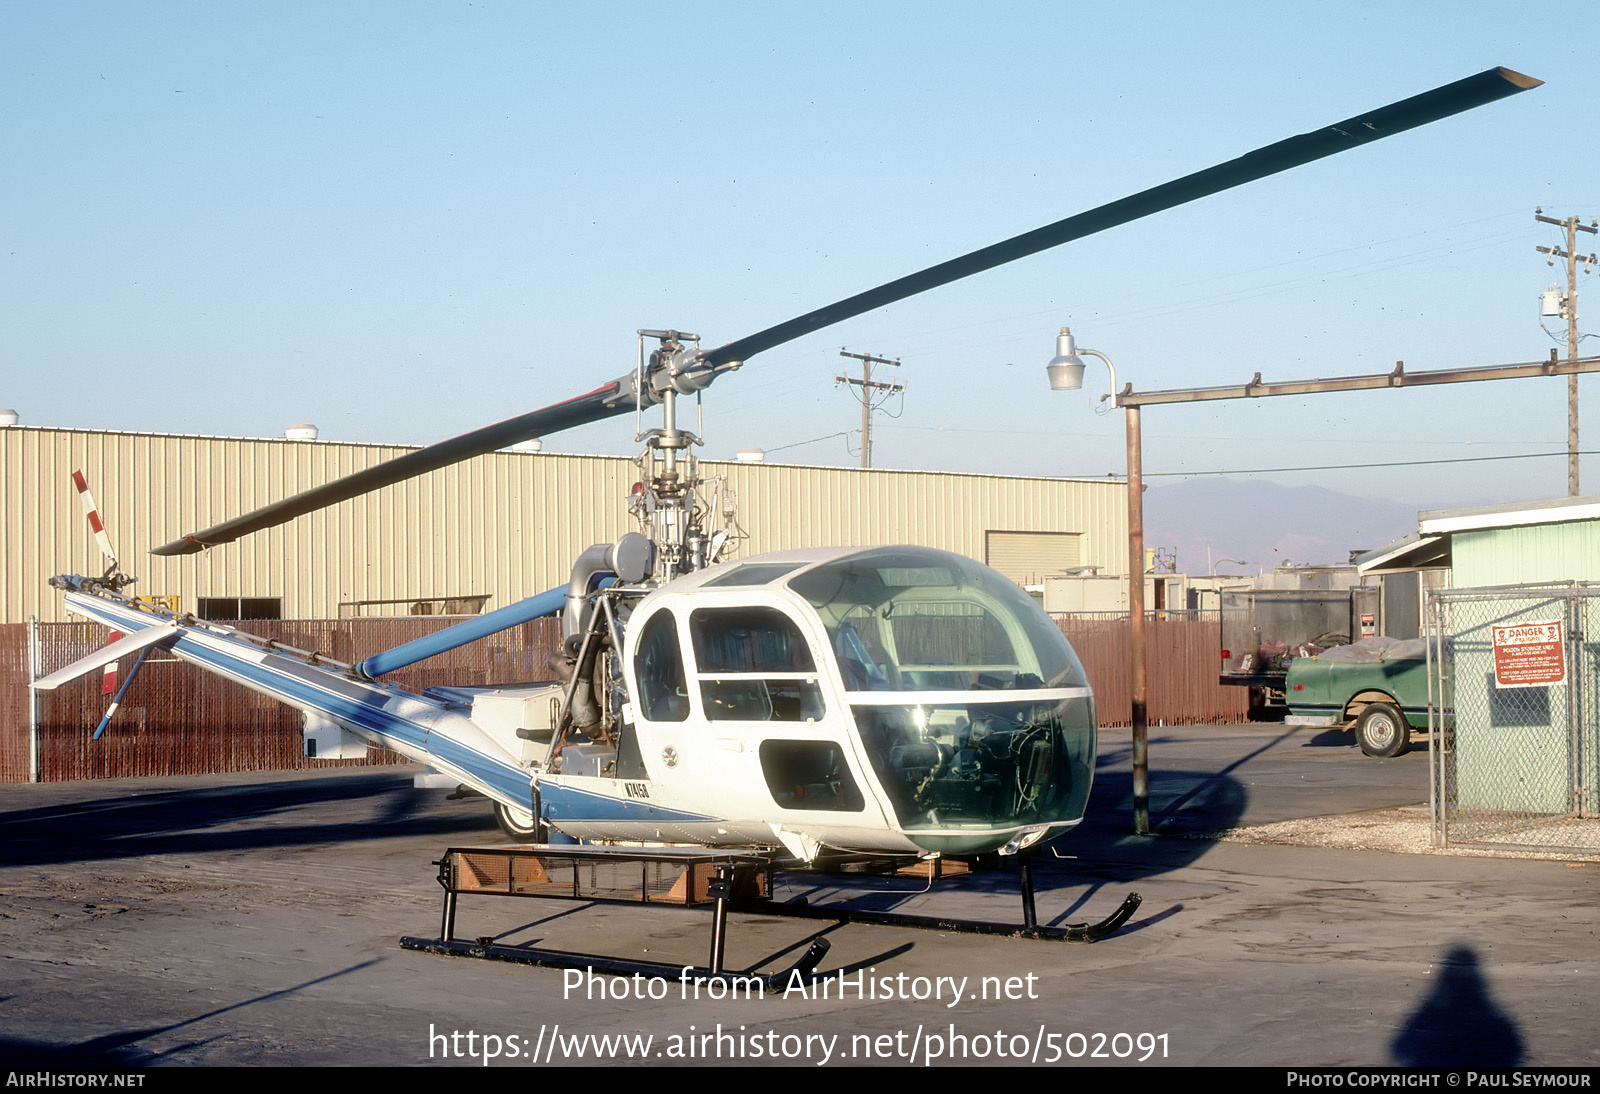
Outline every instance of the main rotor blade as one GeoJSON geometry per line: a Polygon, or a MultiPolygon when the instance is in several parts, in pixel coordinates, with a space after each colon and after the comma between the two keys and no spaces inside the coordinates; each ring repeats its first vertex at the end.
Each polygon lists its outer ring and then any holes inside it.
{"type": "MultiPolygon", "coordinates": [[[[1503,68],[1496,68],[1329,126],[1264,147],[1246,155],[919,271],[698,355],[701,363],[714,368],[746,360],[755,354],[871,310],[1039,252],[1246,183],[1539,86],[1543,82],[1503,68]]],[[[535,437],[625,413],[633,396],[631,375],[576,398],[444,441],[323,485],[155,548],[154,555],[190,554],[284,522],[361,494],[535,437]]]]}
{"type": "Polygon", "coordinates": [[[955,258],[850,297],[704,353],[701,359],[713,366],[748,360],[751,356],[874,309],[1039,252],[1231,188],[1507,97],[1540,85],[1541,81],[1504,68],[1495,68],[1321,129],[1283,140],[1240,157],[955,258]]]}
{"type": "Polygon", "coordinates": [[[584,395],[428,446],[268,505],[152,549],[153,554],[166,556],[196,553],[397,482],[530,439],[614,416],[631,409],[631,376],[611,382],[584,395]]]}

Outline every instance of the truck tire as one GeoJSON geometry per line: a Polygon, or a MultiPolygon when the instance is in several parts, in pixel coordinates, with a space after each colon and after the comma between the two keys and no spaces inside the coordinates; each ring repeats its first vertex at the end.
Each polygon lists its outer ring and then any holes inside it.
{"type": "Polygon", "coordinates": [[[1410,727],[1399,708],[1389,703],[1369,703],[1355,722],[1354,733],[1363,753],[1369,756],[1388,758],[1402,754],[1408,750],[1410,741],[1410,727]]]}

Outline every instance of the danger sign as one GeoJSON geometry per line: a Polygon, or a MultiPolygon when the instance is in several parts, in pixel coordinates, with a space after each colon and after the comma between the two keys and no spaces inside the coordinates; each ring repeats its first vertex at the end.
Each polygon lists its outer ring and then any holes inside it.
{"type": "Polygon", "coordinates": [[[1566,671],[1561,621],[1550,621],[1491,627],[1496,685],[1501,688],[1543,686],[1565,683],[1566,671]]]}

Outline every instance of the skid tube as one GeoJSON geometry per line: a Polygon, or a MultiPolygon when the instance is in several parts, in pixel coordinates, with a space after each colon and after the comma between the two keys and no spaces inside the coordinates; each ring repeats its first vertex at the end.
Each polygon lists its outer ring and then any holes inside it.
{"type": "Polygon", "coordinates": [[[796,975],[809,980],[830,949],[830,943],[824,938],[815,939],[798,962],[781,972],[769,973],[732,973],[720,968],[695,967],[521,946],[496,945],[489,937],[470,942],[463,940],[437,940],[403,937],[400,941],[402,948],[439,955],[487,959],[547,968],[582,969],[600,975],[630,977],[638,975],[648,979],[685,980],[705,984],[720,984],[740,989],[760,984],[763,993],[781,991],[796,975]]]}
{"type": "Polygon", "coordinates": [[[835,906],[813,906],[804,898],[784,903],[769,901],[747,902],[736,905],[736,910],[811,919],[827,919],[842,923],[854,923],[1059,942],[1092,943],[1110,935],[1124,925],[1141,904],[1142,898],[1136,893],[1130,893],[1113,913],[1097,923],[1068,924],[1057,927],[1038,925],[1035,907],[1031,855],[1022,855],[1019,864],[1024,921],[1021,925],[935,916],[922,916],[900,913],[857,910],[835,906]]]}
{"type": "MultiPolygon", "coordinates": [[[[754,875],[771,871],[771,857],[763,854],[597,849],[564,846],[526,845],[502,848],[451,848],[436,864],[439,868],[438,880],[445,893],[440,938],[401,937],[401,948],[446,956],[469,957],[551,968],[583,969],[595,974],[697,982],[744,988],[759,985],[763,992],[787,986],[795,975],[810,978],[831,948],[827,938],[814,938],[798,962],[776,973],[729,973],[724,967],[728,912],[735,904],[735,894],[748,887],[754,875]],[[611,899],[580,891],[575,871],[570,892],[564,885],[525,884],[520,887],[512,860],[537,863],[541,857],[595,863],[666,863],[692,867],[698,863],[715,871],[706,881],[704,897],[713,904],[708,963],[702,967],[516,945],[497,944],[491,936],[468,941],[454,938],[458,896],[464,893],[551,898],[591,902],[662,904],[641,893],[633,899],[611,899]],[[487,886],[464,879],[490,858],[507,863],[504,885],[487,886]]],[[[685,896],[684,906],[695,903],[693,896],[685,896]]],[[[685,894],[693,893],[693,882],[684,887],[685,894]]]]}

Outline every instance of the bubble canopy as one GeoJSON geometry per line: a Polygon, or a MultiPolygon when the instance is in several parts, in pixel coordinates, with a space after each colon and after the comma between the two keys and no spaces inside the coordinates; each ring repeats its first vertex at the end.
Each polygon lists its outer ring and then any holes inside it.
{"type": "Polygon", "coordinates": [[[1064,827],[1081,818],[1091,782],[1095,747],[1094,704],[1083,670],[1069,643],[1036,603],[1014,583],[985,566],[946,552],[903,547],[864,551],[802,570],[787,582],[821,618],[847,692],[860,741],[908,837],[927,850],[958,854],[977,846],[995,829],[1064,827]]]}
{"type": "Polygon", "coordinates": [[[1034,690],[1087,687],[1083,670],[1066,639],[1032,599],[1004,575],[960,556],[924,548],[902,547],[864,551],[806,569],[787,582],[816,612],[826,628],[848,691],[1034,690]]]}

